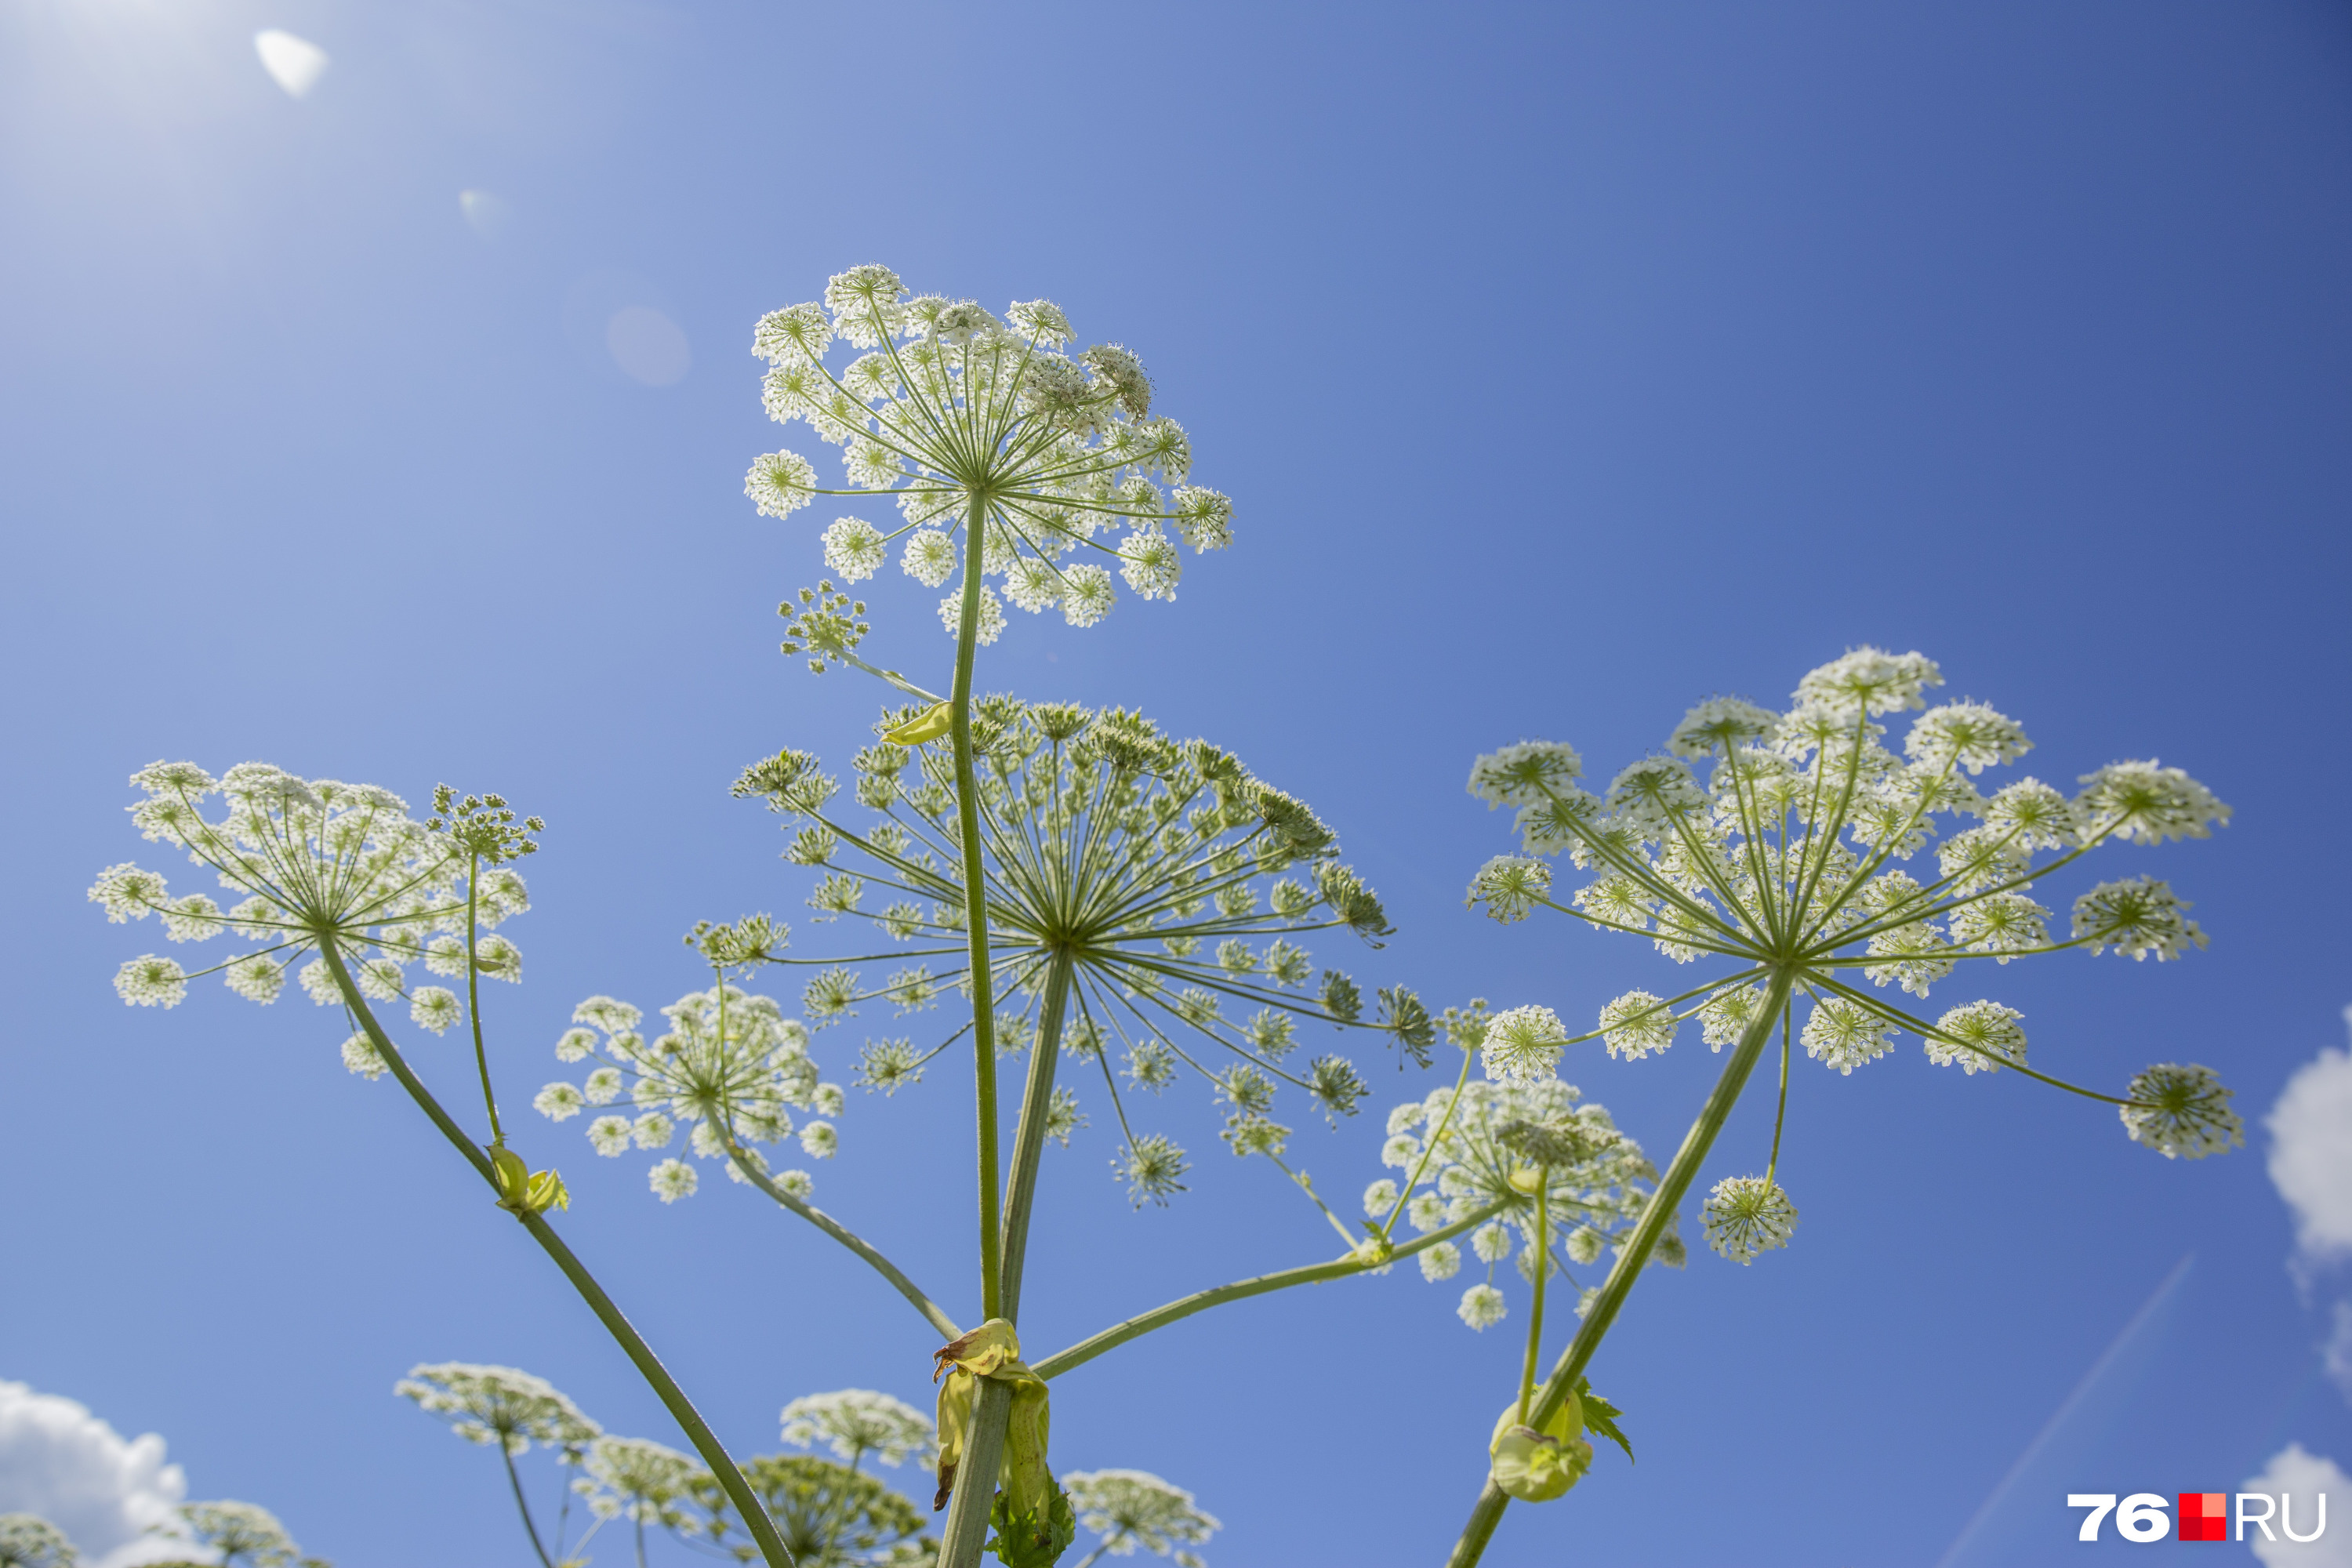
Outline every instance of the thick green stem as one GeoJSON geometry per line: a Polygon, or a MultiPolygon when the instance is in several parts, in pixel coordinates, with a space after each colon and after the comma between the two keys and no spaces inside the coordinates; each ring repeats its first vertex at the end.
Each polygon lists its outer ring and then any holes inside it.
{"type": "MultiPolygon", "coordinates": [[[[1086,1340],[1029,1364],[1040,1377],[1049,1380],[1134,1339],[1213,1306],[1287,1288],[1354,1276],[1381,1265],[1379,1259],[1352,1257],[1301,1267],[1225,1284],[1189,1295],[1102,1331],[1086,1340]]],[[[1495,1205],[1482,1208],[1464,1219],[1395,1247],[1384,1259],[1388,1262],[1400,1261],[1471,1230],[1492,1217],[1504,1205],[1495,1205]]]]}
{"type": "Polygon", "coordinates": [[[983,847],[979,822],[976,775],[971,728],[971,687],[980,619],[986,501],[975,493],[968,511],[959,637],[950,698],[950,726],[963,872],[964,916],[967,928],[973,1009],[982,1318],[1002,1316],[998,1132],[994,1058],[992,980],[984,889],[983,847]]]}
{"type": "MultiPolygon", "coordinates": [[[[1777,969],[1769,980],[1765,1002],[1744,1033],[1677,1153],[1661,1179],[1625,1250],[1620,1255],[1580,1328],[1528,1410],[1526,1423],[1538,1430],[1557,1413],[1601,1343],[1697,1173],[1780,1019],[1790,992],[1790,975],[1777,969]]],[[[1479,1561],[1510,1500],[1489,1477],[1449,1560],[1449,1568],[1470,1568],[1479,1561]]]]}
{"type": "MultiPolygon", "coordinates": [[[[686,1394],[643,1339],[542,1216],[526,1212],[517,1215],[532,1237],[555,1262],[671,1413],[741,1514],[768,1568],[793,1568],[793,1560],[755,1493],[686,1394]]],[[[500,1191],[490,1160],[452,1119],[409,1067],[373,1014],[357,987],[332,936],[320,936],[320,952],[345,1003],[403,1088],[497,1194],[500,1191]]]]}
{"type": "Polygon", "coordinates": [[[1031,1215],[1045,1136],[1073,963],[1066,952],[1056,952],[1048,968],[1041,1005],[1038,1030],[1032,1053],[1004,1201],[1001,1264],[1002,1317],[1017,1324],[1031,1215]]]}
{"type": "Polygon", "coordinates": [[[959,1463],[955,1485],[943,1530],[938,1568],[976,1568],[989,1527],[989,1518],[1002,1467],[1003,1443],[1012,1398],[1012,1384],[992,1377],[979,1378],[969,1443],[959,1463]]]}
{"type": "MultiPolygon", "coordinates": [[[[987,500],[976,491],[969,501],[963,563],[964,577],[949,721],[954,758],[973,1013],[979,1222],[983,1320],[1003,1315],[1002,1246],[992,981],[971,715],[973,667],[979,634],[987,500]]],[[[1010,1385],[983,1377],[975,1404],[971,1436],[946,1523],[940,1568],[975,1568],[985,1538],[1010,1404],[1010,1385]]]]}
{"type": "Polygon", "coordinates": [[[1517,1421],[1524,1425],[1528,1421],[1542,1335],[1547,1282],[1550,1268],[1548,1205],[1549,1167],[1539,1167],[1536,1203],[1536,1232],[1533,1252],[1535,1262],[1534,1291],[1517,1409],[1517,1421]]]}

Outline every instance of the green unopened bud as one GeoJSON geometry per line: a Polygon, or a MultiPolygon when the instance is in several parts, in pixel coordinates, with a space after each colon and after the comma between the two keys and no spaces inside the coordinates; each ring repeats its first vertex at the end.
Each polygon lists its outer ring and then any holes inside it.
{"type": "Polygon", "coordinates": [[[894,744],[909,745],[935,739],[948,732],[950,726],[952,705],[950,701],[941,700],[906,722],[884,733],[883,739],[894,744]]]}
{"type": "Polygon", "coordinates": [[[1517,1401],[1501,1413],[1490,1441],[1491,1473],[1496,1483],[1507,1495],[1522,1501],[1541,1502],[1557,1500],[1571,1489],[1587,1470],[1592,1459],[1592,1445],[1581,1436],[1582,1415],[1579,1395],[1571,1392],[1550,1420],[1539,1430],[1521,1423],[1517,1401]]]}
{"type": "Polygon", "coordinates": [[[501,1206],[512,1206],[527,1195],[530,1175],[527,1164],[521,1157],[501,1144],[488,1147],[493,1175],[499,1193],[501,1206]]]}
{"type": "Polygon", "coordinates": [[[493,1175],[500,1194],[498,1205],[520,1215],[525,1213],[541,1214],[552,1207],[569,1210],[568,1191],[559,1173],[551,1170],[531,1173],[520,1156],[500,1144],[488,1147],[493,1175]]]}

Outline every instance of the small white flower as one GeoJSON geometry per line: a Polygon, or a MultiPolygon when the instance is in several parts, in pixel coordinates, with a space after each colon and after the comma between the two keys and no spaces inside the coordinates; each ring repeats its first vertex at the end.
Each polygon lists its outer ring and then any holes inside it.
{"type": "Polygon", "coordinates": [[[1072,626],[1083,628],[1097,624],[1114,605],[1116,594],[1108,570],[1100,564],[1082,563],[1063,568],[1061,603],[1066,621],[1072,626]]]}
{"type": "Polygon", "coordinates": [[[2073,910],[2073,932],[2077,939],[2089,939],[2090,951],[2096,955],[2111,946],[2119,953],[2143,962],[2151,952],[2161,962],[2184,956],[2190,947],[2204,948],[2208,942],[2202,931],[2182,912],[2191,906],[2180,899],[2160,879],[2143,876],[2103,883],[2078,898],[2073,910]]]}
{"type": "Polygon", "coordinates": [[[580,1113],[585,1103],[580,1089],[571,1084],[558,1081],[546,1085],[532,1100],[533,1108],[558,1122],[580,1113]]]}
{"type": "Polygon", "coordinates": [[[1174,600],[1182,568],[1181,554],[1156,521],[1141,524],[1122,542],[1118,552],[1121,561],[1120,574],[1133,592],[1146,599],[1174,600]]]}
{"type": "Polygon", "coordinates": [[[1473,1330],[1480,1331],[1503,1321],[1508,1312],[1502,1291],[1490,1285],[1482,1283],[1472,1286],[1464,1292],[1456,1310],[1461,1320],[1473,1330]]]}
{"type": "Polygon", "coordinates": [[[252,954],[231,963],[225,970],[225,982],[233,993],[247,1000],[265,1005],[274,1002],[282,992],[284,984],[284,967],[263,954],[252,954]]]}
{"type": "Polygon", "coordinates": [[[2126,1092],[2133,1103],[2119,1108],[2119,1114],[2130,1138],[2171,1158],[2200,1159],[2242,1143],[2242,1121],[2229,1104],[2233,1095],[2210,1069],[2199,1065],[2158,1064],[2135,1076],[2126,1092]]]}
{"type": "Polygon", "coordinates": [[[1602,1031],[1609,1053],[1626,1060],[1635,1060],[1670,1047],[1678,1026],[1674,1012],[1662,999],[1645,991],[1635,989],[1612,1001],[1601,1010],[1598,1026],[1602,1031]]]}
{"type": "Polygon", "coordinates": [[[1894,1026],[1872,1010],[1843,997],[1831,996],[1819,999],[1800,1037],[1808,1054],[1848,1076],[1855,1067],[1872,1061],[1892,1049],[1894,1026]]]}
{"type": "Polygon", "coordinates": [[[1420,1269],[1425,1279],[1433,1283],[1451,1279],[1458,1273],[1461,1264],[1460,1248],[1451,1241],[1438,1243],[1423,1250],[1419,1256],[1420,1269]]]}
{"type": "Polygon", "coordinates": [[[1552,1008],[1529,1005],[1497,1014],[1488,1022],[1482,1047],[1482,1062],[1488,1079],[1536,1082],[1554,1077],[1569,1033],[1552,1008]]]}
{"type": "Polygon", "coordinates": [[[633,1139],[640,1149],[650,1150],[667,1147],[675,1134],[675,1124],[670,1117],[658,1111],[646,1111],[637,1118],[632,1128],[633,1139]]]}
{"type": "Polygon", "coordinates": [[[1467,787],[1470,793],[1493,805],[1529,805],[1547,800],[1553,793],[1566,789],[1581,773],[1581,760],[1574,748],[1556,742],[1522,742],[1479,757],[1474,764],[1467,787]]]}
{"type": "Polygon", "coordinates": [[[609,1157],[617,1157],[626,1151],[631,1142],[632,1127],[628,1119],[618,1115],[606,1115],[595,1119],[587,1129],[587,1134],[596,1153],[609,1157]]]}
{"type": "Polygon", "coordinates": [[[1925,1039],[1927,1056],[1939,1065],[1958,1065],[1968,1074],[1997,1071],[2003,1064],[2022,1066],[2026,1059],[2026,1036],[2017,1021],[2022,1015],[2014,1009],[1991,1001],[1980,1001],[1948,1011],[1937,1022],[1938,1031],[1965,1044],[1957,1045],[1930,1036],[1925,1039]]]}
{"type": "Polygon", "coordinates": [[[1365,1190],[1362,1200],[1362,1206],[1367,1218],[1382,1219],[1395,1206],[1400,1194],[1398,1184],[1393,1179],[1382,1178],[1369,1184],[1365,1190]]]}
{"type": "Polygon", "coordinates": [[[1509,1255],[1514,1246],[1513,1237],[1508,1227],[1499,1221],[1490,1221],[1476,1229],[1472,1237],[1473,1250],[1480,1261],[1492,1264],[1509,1255]]]}
{"type": "Polygon", "coordinates": [[[760,514],[782,518],[813,502],[816,481],[814,471],[805,459],[788,450],[762,455],[752,463],[745,482],[745,494],[754,500],[760,514]]]}
{"type": "MultiPolygon", "coordinates": [[[[992,644],[1002,633],[1006,624],[1002,605],[992,589],[984,587],[981,590],[977,629],[979,645],[985,646],[992,644]]],[[[940,604],[940,613],[944,627],[950,637],[961,636],[962,599],[959,593],[943,597],[940,604]]]]}
{"type": "Polygon", "coordinates": [[[437,1035],[445,1033],[463,1017],[462,1005],[453,991],[440,986],[424,986],[417,989],[411,996],[410,1016],[415,1024],[437,1035]]]}
{"type": "Polygon", "coordinates": [[[693,1166],[673,1156],[659,1163],[649,1171],[649,1187],[667,1205],[694,1194],[698,1184],[698,1176],[693,1166]]]}
{"type": "Polygon", "coordinates": [[[824,1121],[812,1120],[802,1126],[799,1132],[799,1142],[804,1152],[812,1158],[824,1159],[831,1158],[837,1152],[837,1131],[832,1124],[824,1121]]]}
{"type": "Polygon", "coordinates": [[[1786,1246],[1799,1218],[1783,1188],[1759,1175],[1725,1178],[1715,1185],[1704,1206],[1705,1227],[1709,1245],[1722,1256],[1745,1265],[1764,1250],[1786,1246]]]}
{"type": "Polygon", "coordinates": [[[389,1065],[366,1034],[362,1032],[353,1034],[344,1041],[341,1048],[341,1058],[347,1069],[372,1081],[389,1070],[389,1065]]]}
{"type": "Polygon", "coordinates": [[[121,967],[115,978],[115,987],[126,1004],[145,1006],[174,1007],[186,994],[185,973],[180,964],[170,958],[149,954],[129,961],[121,967]]]}
{"type": "Polygon", "coordinates": [[[872,576],[883,564],[887,552],[883,536],[869,523],[857,518],[842,518],[827,527],[822,537],[826,565],[848,583],[859,582],[872,576]]]}

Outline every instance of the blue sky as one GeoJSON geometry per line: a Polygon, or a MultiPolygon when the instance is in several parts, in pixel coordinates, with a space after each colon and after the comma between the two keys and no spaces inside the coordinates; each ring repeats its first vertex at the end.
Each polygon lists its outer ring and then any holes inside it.
{"type": "MultiPolygon", "coordinates": [[[[1790,1251],[1646,1280],[1593,1371],[1637,1443],[1561,1504],[1513,1510],[1489,1563],[1937,1563],[2102,1357],[2107,1366],[1965,1548],[2018,1564],[2078,1552],[2062,1492],[2229,1489],[2291,1440],[2352,1465],[2352,1415],[2319,1368],[2338,1271],[2296,1276],[2257,1120],[2297,1067],[2341,1040],[2347,837],[2316,801],[2352,768],[2343,717],[2352,343],[2352,19],[2328,5],[804,7],[0,0],[0,648],[5,650],[8,1129],[0,1144],[0,1373],[166,1437],[195,1495],[254,1498],[346,1568],[520,1560],[495,1468],[389,1394],[414,1361],[507,1361],[552,1377],[613,1429],[677,1439],[587,1315],[394,1091],[341,1070],[336,1020],[296,997],[257,1013],[208,985],[171,1016],[121,1009],[106,981],[148,937],[108,927],[80,890],[132,847],[122,776],[160,754],[383,783],[499,789],[551,824],[518,940],[529,978],[490,1012],[504,1092],[528,1097],[573,1002],[599,990],[656,1006],[695,984],[677,936],[695,918],[800,911],[770,820],[724,795],[742,762],[789,742],[846,761],[877,690],[777,658],[775,600],[820,574],[812,515],[761,520],[739,492],[748,458],[780,443],[759,408],[751,322],[862,260],[991,305],[1041,294],[1140,353],[1240,523],[1232,551],[1192,563],[1177,605],[1126,603],[1090,633],[1026,618],[984,657],[984,686],[1142,709],[1228,745],[1331,820],[1402,929],[1360,973],[1580,1016],[1669,969],[1645,947],[1540,921],[1502,930],[1461,907],[1462,885],[1507,833],[1461,789],[1473,753],[1528,734],[1572,741],[1605,776],[1717,690],[1779,700],[1805,669],[1861,641],[1917,649],[2027,725],[2045,779],[2151,753],[2196,773],[2238,812],[2210,842],[2114,853],[2192,898],[2212,950],[2163,967],[2073,958],[2002,972],[2042,1064],[2111,1087],[2150,1060],[2206,1061],[2236,1087],[2250,1148],[2191,1166],[2131,1146],[2104,1108],[1899,1056],[1849,1077],[1798,1072],[1782,1172],[1804,1215],[1790,1251]],[[603,331],[625,305],[666,314],[691,355],[669,385],[631,379],[603,331]],[[299,101],[257,63],[258,27],[314,39],[334,63],[299,101]],[[495,195],[503,222],[468,223],[466,189],[495,195]]],[[[1217,1563],[1438,1561],[1476,1490],[1517,1331],[1465,1331],[1446,1289],[1402,1271],[1203,1317],[1056,1384],[1056,1462],[1158,1470],[1225,1519],[1217,1563]]],[[[927,1397],[920,1327],[842,1255],[725,1183],[670,1210],[565,1129],[541,1131],[579,1199],[566,1227],[739,1450],[770,1449],[785,1397],[851,1384],[927,1397]]],[[[1055,1343],[1188,1289],[1327,1254],[1328,1231],[1273,1174],[1210,1157],[1175,1207],[1129,1213],[1099,1126],[1049,1164],[1024,1330],[1055,1343]]],[[[965,1279],[965,1091],[945,1075],[890,1101],[855,1097],[819,1194],[929,1281],[965,1279]]],[[[1713,1065],[1689,1037],[1664,1058],[1566,1069],[1654,1150],[1673,1148],[1713,1065]]],[[[876,647],[913,671],[946,665],[929,595],[901,579],[876,585],[876,647]]],[[[1378,1114],[1301,1142],[1306,1167],[1343,1194],[1377,1173],[1378,1114]]],[[[1734,1119],[1717,1174],[1760,1165],[1769,1107],[1734,1119]]],[[[1214,1152],[1206,1096],[1171,1096],[1179,1137],[1214,1152]]],[[[1376,1071],[1380,1108],[1433,1084],[1376,1071]]],[[[817,1050],[845,1078],[855,1024],[817,1050]]]]}

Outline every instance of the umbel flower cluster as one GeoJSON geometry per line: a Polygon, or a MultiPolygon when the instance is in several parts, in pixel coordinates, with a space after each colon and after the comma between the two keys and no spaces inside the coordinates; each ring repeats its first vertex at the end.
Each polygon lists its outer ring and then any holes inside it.
{"type": "MultiPolygon", "coordinates": [[[[1391,1221],[1398,1214],[1423,1235],[1482,1214],[1489,1215],[1469,1237],[1472,1261],[1484,1267],[1484,1279],[1465,1289],[1456,1312],[1466,1326],[1482,1331],[1506,1318],[1506,1300],[1495,1281],[1496,1265],[1514,1257],[1521,1278],[1532,1282],[1544,1258],[1554,1274],[1574,1280],[1573,1266],[1590,1266],[1607,1249],[1622,1246],[1643,1212],[1657,1172],[1637,1142],[1618,1131],[1604,1107],[1580,1100],[1577,1088],[1549,1077],[1527,1080],[1470,1081],[1398,1106],[1390,1113],[1381,1161],[1404,1176],[1374,1181],[1363,1194],[1364,1212],[1371,1221],[1391,1221]]],[[[1417,1255],[1422,1276],[1433,1283],[1455,1278],[1465,1261],[1458,1243],[1442,1240],[1417,1255]]],[[[1685,1261],[1681,1238],[1670,1231],[1653,1261],[1678,1267],[1685,1261]]]]}
{"type": "MultiPolygon", "coordinates": [[[[1118,596],[1113,573],[1141,598],[1173,599],[1181,574],[1181,548],[1221,549],[1232,540],[1233,504],[1223,494],[1189,484],[1191,441],[1175,421],[1151,415],[1152,386],[1137,357],[1113,342],[1069,353],[1076,335],[1060,309],[1043,300],[1011,304],[1002,320],[972,301],[910,295],[894,271],[869,264],[834,276],[822,300],[770,311],[754,329],[753,352],[769,363],[762,401],[777,422],[806,421],[822,439],[841,448],[847,487],[823,489],[809,460],[790,449],[762,455],[752,464],[744,488],[762,513],[785,518],[824,494],[887,498],[899,515],[883,521],[844,515],[823,531],[824,556],[832,574],[854,584],[883,569],[895,549],[901,570],[927,587],[940,587],[979,551],[979,570],[1004,589],[983,588],[977,640],[992,643],[1004,626],[1004,603],[1034,614],[1056,605],[1072,626],[1094,626],[1118,596]]],[[[865,628],[830,600],[784,609],[814,668],[851,655],[865,628]]],[[[940,606],[950,634],[959,629],[961,595],[951,594],[940,606]]]]}
{"type": "MultiPolygon", "coordinates": [[[[198,943],[228,933],[247,950],[192,972],[173,957],[148,953],[123,964],[114,983],[125,1002],[172,1007],[184,997],[189,980],[218,973],[235,994],[266,1005],[282,994],[289,968],[305,994],[322,1006],[341,1000],[320,942],[335,942],[363,994],[379,1002],[405,1001],[416,1026],[441,1034],[467,1016],[465,1002],[447,986],[412,984],[412,963],[439,976],[520,981],[522,957],[512,942],[490,929],[530,906],[523,880],[507,862],[535,848],[536,819],[517,825],[502,801],[438,797],[440,815],[419,825],[398,796],[375,786],[302,779],[264,763],[240,763],[216,780],[191,763],[156,763],[131,777],[146,797],[131,811],[144,837],[183,850],[236,900],[226,907],[206,893],[171,894],[164,877],[128,862],[106,868],[88,894],[117,922],[157,916],[172,942],[198,943]],[[204,807],[216,798],[226,811],[208,818],[204,807]]],[[[354,1033],[342,1047],[350,1069],[375,1078],[385,1067],[367,1037],[354,1033]]]]}
{"type": "MultiPolygon", "coordinates": [[[[1357,1068],[1338,1051],[1305,1056],[1301,1023],[1381,1029],[1416,1058],[1426,1053],[1433,1026],[1418,999],[1402,988],[1378,992],[1374,1021],[1356,984],[1338,969],[1318,969],[1302,938],[1339,930],[1374,940],[1391,931],[1376,895],[1336,858],[1336,836],[1303,804],[1253,777],[1234,755],[1201,741],[1175,742],[1132,712],[988,698],[975,705],[978,794],[995,995],[1006,1000],[994,1022],[999,1053],[1060,1048],[1099,1081],[1121,1133],[1117,1168],[1139,1204],[1181,1189],[1187,1153],[1166,1136],[1133,1126],[1134,1091],[1157,1091],[1190,1073],[1231,1108],[1224,1137],[1236,1153],[1279,1153],[1291,1131],[1270,1114],[1286,1086],[1333,1118],[1352,1114],[1368,1088],[1357,1068]]],[[[793,819],[786,858],[822,873],[807,901],[818,920],[855,922],[882,941],[882,950],[836,958],[771,961],[818,967],[802,996],[804,1017],[818,1029],[887,1007],[892,1019],[914,1017],[970,985],[952,762],[945,747],[881,742],[856,754],[855,822],[813,755],[788,750],[749,769],[735,788],[793,819]],[[877,978],[856,965],[893,963],[877,978]]],[[[919,1079],[930,1059],[962,1037],[970,1022],[934,1044],[888,1035],[866,1041],[856,1081],[888,1093],[919,1079]]],[[[1083,1119],[1076,1093],[1060,1088],[1047,1131],[1065,1142],[1083,1119]]]]}
{"type": "MultiPolygon", "coordinates": [[[[630,1149],[666,1151],[683,1127],[694,1156],[722,1161],[731,1180],[750,1180],[729,1154],[730,1139],[758,1172],[768,1173],[768,1161],[753,1144],[777,1144],[795,1133],[793,1110],[818,1112],[797,1126],[798,1145],[811,1159],[831,1158],[838,1145],[835,1124],[845,1100],[840,1085],[822,1082],[808,1052],[809,1031],[770,997],[749,994],[722,981],[706,992],[691,992],[660,1011],[668,1026],[647,1042],[639,1008],[608,996],[592,996],[579,1005],[554,1050],[560,1061],[595,1063],[580,1083],[559,1080],[543,1087],[532,1104],[559,1122],[626,1097],[637,1113],[596,1115],[586,1130],[598,1154],[618,1158],[630,1149]]],[[[666,1204],[693,1194],[699,1184],[696,1168],[682,1159],[668,1156],[649,1170],[649,1186],[666,1204]]],[[[808,1172],[790,1169],[773,1176],[780,1189],[803,1198],[814,1188],[808,1172]]]]}
{"type": "MultiPolygon", "coordinates": [[[[2207,837],[2230,810],[2183,772],[2151,761],[2116,763],[2083,776],[2073,795],[2029,776],[1988,790],[1980,776],[2021,757],[2032,746],[2020,724],[1979,701],[1946,702],[1912,721],[1899,754],[1883,744],[1885,716],[1922,708],[1941,673],[1923,656],[1861,648],[1806,675],[1787,712],[1721,697],[1692,708],[1659,753],[1630,763],[1597,795],[1581,787],[1579,753],[1560,742],[1526,742],[1478,759],[1468,787],[1493,806],[1515,806],[1524,853],[1495,858],[1473,879],[1469,900],[1507,924],[1546,907],[1601,929],[1643,935],[1674,963],[1727,959],[1730,969],[1668,996],[1635,989],[1606,1004],[1591,1031],[1573,1037],[1549,1008],[1521,1008],[1495,1019],[1486,1047],[1491,1067],[1547,1076],[1567,1045],[1600,1038],[1612,1055],[1633,1060],[1667,1049],[1690,1020],[1716,1050],[1761,1027],[1781,1030],[1784,1079],[1790,1033],[1812,1058],[1845,1075],[1886,1055],[1905,1033],[1922,1040],[1928,1061],[1971,1074],[2011,1070],[2087,1095],[2029,1065],[2020,1010],[1980,996],[1932,1015],[1912,1004],[1957,974],[2067,951],[2169,961],[2206,942],[2168,884],[2143,874],[2101,882],[2076,896],[2064,923],[2037,895],[2041,884],[2103,846],[2207,837]],[[1562,853],[1591,879],[1558,896],[1550,858],[1562,853]]],[[[2129,1137],[2170,1157],[2200,1158],[2242,1142],[2229,1091],[2201,1065],[2158,1064],[2137,1076],[2116,1103],[2129,1137]]],[[[1796,1213],[1771,1171],[1718,1184],[1705,1210],[1710,1245],[1741,1262],[1788,1239],[1796,1213]]]]}

